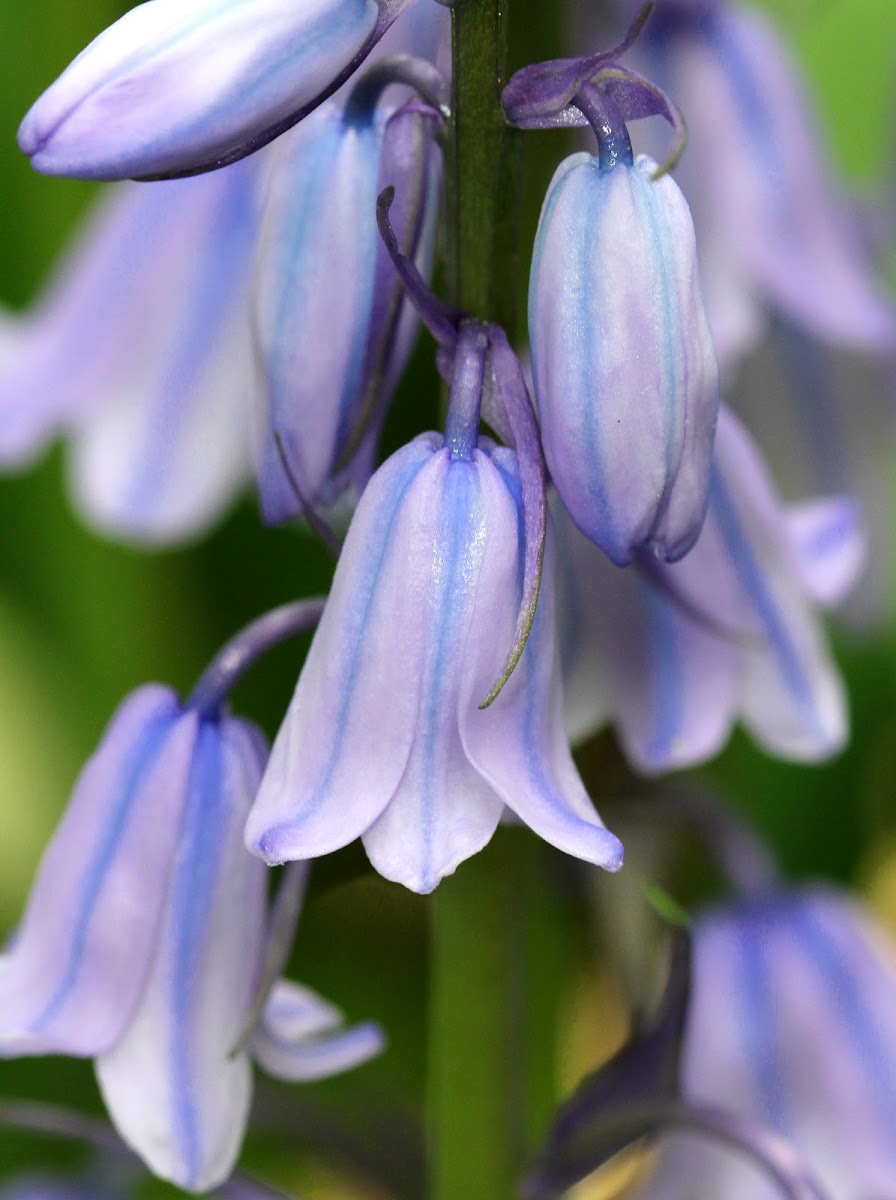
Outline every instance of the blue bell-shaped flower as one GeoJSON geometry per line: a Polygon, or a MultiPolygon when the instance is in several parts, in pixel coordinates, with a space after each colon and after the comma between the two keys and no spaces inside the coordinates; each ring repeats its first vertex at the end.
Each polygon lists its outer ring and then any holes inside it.
{"type": "Polygon", "coordinates": [[[638,550],[647,549],[668,562],[679,558],[695,543],[705,514],[714,431],[719,400],[716,362],[700,292],[693,228],[686,202],[670,176],[656,177],[656,164],[645,156],[633,161],[627,143],[617,155],[574,154],[559,167],[546,197],[536,239],[530,282],[529,321],[535,391],[548,469],[562,501],[580,530],[618,564],[627,564],[638,550]]]}

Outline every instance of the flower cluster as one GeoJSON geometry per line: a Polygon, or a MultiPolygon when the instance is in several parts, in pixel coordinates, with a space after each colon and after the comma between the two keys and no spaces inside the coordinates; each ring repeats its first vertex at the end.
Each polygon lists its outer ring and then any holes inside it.
{"type": "MultiPolygon", "coordinates": [[[[863,567],[867,544],[858,505],[846,494],[783,505],[756,442],[720,396],[730,366],[758,330],[761,305],[818,335],[881,351],[896,342],[896,313],[868,273],[839,204],[827,190],[787,74],[760,24],[712,0],[668,0],[651,26],[649,4],[610,51],[531,64],[509,79],[493,123],[518,129],[585,128],[590,146],[557,165],[535,231],[527,302],[532,386],[509,334],[489,313],[437,298],[443,178],[457,163],[442,151],[459,130],[445,63],[446,11],[429,0],[145,0],[99,36],[37,101],[20,126],[19,144],[40,172],[116,182],[34,311],[13,323],[0,348],[0,458],[17,465],[65,433],[76,503],[98,527],[128,540],[165,544],[202,533],[254,474],[264,521],[303,520],[339,553],[329,595],[262,615],[222,650],[185,701],[160,684],[143,685],[120,706],[81,776],[42,862],[20,926],[0,957],[0,1056],[64,1053],[93,1059],[104,1102],[121,1136],[156,1174],[195,1192],[219,1186],[233,1170],[248,1118],[253,1064],[293,1082],[335,1074],[378,1053],[384,1036],[371,1022],[343,1030],[339,1011],[283,976],[309,862],[360,838],[375,871],[417,893],[430,893],[514,817],[562,852],[613,873],[623,865],[622,842],[604,824],[570,747],[610,723],[631,766],[647,775],[699,764],[717,753],[739,719],[764,750],[800,762],[833,756],[848,737],[844,691],[816,612],[842,600],[863,567]],[[235,684],[260,655],[313,627],[311,646],[275,741],[227,707],[235,684]],[[385,455],[383,430],[421,323],[435,340],[446,399],[443,424],[385,455]],[[635,154],[629,125],[655,116],[672,128],[671,154],[635,154]],[[686,136],[675,102],[692,86],[693,147],[672,179],[686,136]],[[267,868],[285,865],[283,885],[270,903],[267,868]],[[637,41],[644,75],[623,61],[637,41]]],[[[744,1107],[807,1144],[800,1099],[817,1084],[807,1039],[805,1075],[731,1047],[731,1008],[749,1002],[751,1028],[779,1019],[792,975],[826,975],[866,1040],[859,1056],[832,1063],[867,1109],[858,1063],[871,1044],[896,1044],[896,1031],[868,1034],[851,976],[867,974],[876,1006],[885,992],[835,900],[812,894],[700,919],[696,934],[695,998],[685,1050],[685,1096],[723,1105],[712,1080],[720,1062],[743,1083],[744,1107]],[[715,1018],[716,979],[734,980],[749,958],[744,987],[715,1018]]],[[[691,1180],[672,1147],[650,1196],[687,1195],[691,1180]]],[[[865,1191],[886,1187],[896,1165],[875,1149],[865,1191]]],[[[720,1175],[718,1196],[758,1195],[720,1175]]],[[[846,1177],[832,1149],[829,1176],[845,1196],[846,1177]]]]}

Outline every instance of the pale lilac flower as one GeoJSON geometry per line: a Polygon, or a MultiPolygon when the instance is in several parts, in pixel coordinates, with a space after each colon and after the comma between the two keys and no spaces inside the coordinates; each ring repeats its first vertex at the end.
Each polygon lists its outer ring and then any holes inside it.
{"type": "MultiPolygon", "coordinates": [[[[693,993],[683,1055],[683,1090],[688,1101],[716,1106],[771,1127],[790,1140],[833,1200],[868,1200],[892,1196],[896,1170],[896,965],[893,945],[854,901],[828,888],[816,887],[748,899],[711,910],[695,920],[693,993]]],[[[776,1200],[780,1193],[743,1158],[702,1140],[676,1134],[661,1152],[642,1200],[776,1200]]]]}
{"type": "Polygon", "coordinates": [[[550,543],[537,610],[525,649],[494,702],[483,708],[516,639],[523,589],[523,510],[516,453],[475,436],[485,369],[485,338],[470,328],[457,352],[447,435],[423,434],[388,460],[373,477],[361,499],[338,564],[333,587],[247,825],[247,845],[272,863],[324,854],[360,837],[379,873],[425,893],[490,840],[506,805],[545,839],[564,850],[612,870],[621,866],[621,844],[600,822],[573,765],[563,728],[554,633],[550,543]]]}
{"type": "Polygon", "coordinates": [[[667,561],[681,557],[695,542],[704,516],[718,398],[716,363],[700,294],[692,224],[685,201],[671,177],[652,178],[657,164],[645,157],[607,169],[594,157],[583,153],[567,159],[557,171],[545,201],[535,245],[530,285],[529,322],[535,392],[548,468],[564,504],[581,531],[621,565],[643,546],[667,561]]]}
{"type": "Polygon", "coordinates": [[[663,0],[640,43],[643,67],[674,95],[688,121],[689,143],[677,174],[694,216],[707,309],[720,361],[726,368],[759,339],[766,306],[781,312],[818,337],[865,350],[890,351],[896,346],[896,310],[875,275],[860,233],[832,179],[814,114],[797,68],[772,24],[754,8],[716,0],[663,0]]]}
{"type": "Polygon", "coordinates": [[[840,750],[847,734],[843,687],[813,609],[840,601],[863,562],[864,542],[855,504],[845,499],[823,500],[785,510],[779,505],[759,453],[733,415],[724,410],[720,418],[709,507],[702,535],[691,553],[678,564],[665,565],[643,559],[634,567],[620,570],[607,563],[569,524],[560,526],[565,593],[561,602],[559,634],[566,673],[567,713],[571,736],[576,740],[608,721],[614,721],[627,754],[638,769],[653,772],[693,765],[718,752],[739,718],[763,748],[788,758],[815,761],[840,750]]]}
{"type": "MultiPolygon", "coordinates": [[[[20,928],[0,960],[0,1055],[62,1053],[94,1057],[100,1087],[112,1118],[125,1140],[155,1173],[195,1192],[211,1188],[229,1175],[241,1145],[251,1093],[250,1049],[238,1048],[258,986],[267,937],[266,868],[243,847],[242,830],[267,755],[263,738],[253,725],[224,715],[204,716],[159,685],[146,685],[124,702],[78,781],[68,809],[45,854],[20,928]]],[[[316,1041],[336,1024],[332,1010],[307,992],[282,983],[272,992],[257,1035],[265,1067],[295,1078],[345,1069],[380,1049],[380,1032],[369,1026],[333,1036],[328,1045],[316,1041]]]]}
{"type": "Polygon", "coordinates": [[[252,152],[292,126],[350,76],[410,0],[148,0],[132,9],[95,39],[31,108],[19,129],[19,144],[39,171],[98,180],[185,173],[214,168],[252,152]]]}
{"type": "Polygon", "coordinates": [[[251,475],[252,360],[247,294],[257,223],[255,165],[240,164],[209,177],[148,185],[120,184],[106,194],[34,307],[13,326],[0,349],[0,461],[13,466],[29,460],[54,437],[70,437],[70,472],[74,502],[88,520],[104,531],[135,541],[166,542],[197,534],[216,518],[251,475]]]}
{"type": "Polygon", "coordinates": [[[258,476],[262,511],[270,522],[335,501],[349,483],[361,489],[370,473],[386,406],[405,366],[418,328],[376,227],[376,198],[387,184],[396,189],[400,241],[428,275],[435,241],[440,157],[433,137],[442,118],[415,101],[399,109],[377,108],[378,86],[371,97],[363,97],[364,79],[344,105],[330,101],[280,140],[271,153],[254,288],[254,325],[264,402],[260,420],[258,476]]]}

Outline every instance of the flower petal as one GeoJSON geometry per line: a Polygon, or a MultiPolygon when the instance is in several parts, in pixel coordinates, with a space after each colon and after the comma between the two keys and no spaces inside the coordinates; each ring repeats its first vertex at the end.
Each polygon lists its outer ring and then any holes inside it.
{"type": "MultiPolygon", "coordinates": [[[[517,587],[506,587],[505,568],[496,554],[487,555],[480,574],[465,654],[466,669],[459,705],[460,733],[467,757],[507,805],[540,836],[566,852],[614,871],[622,865],[622,848],[619,840],[603,826],[574,766],[564,729],[555,628],[552,530],[549,530],[541,591],[532,630],[521,658],[498,698],[486,710],[478,707],[488,675],[499,664],[503,648],[495,630],[514,629],[521,585],[521,565],[517,559],[517,587]]],[[[493,458],[505,468],[503,507],[508,528],[504,541],[519,553],[519,530],[511,536],[511,528],[520,521],[519,510],[514,514],[509,487],[517,487],[514,456],[509,451],[496,451],[493,458]]],[[[491,505],[501,503],[497,485],[491,505]]]]}
{"type": "Polygon", "coordinates": [[[251,1074],[247,1053],[231,1054],[244,1024],[260,961],[266,914],[266,872],[263,864],[246,852],[242,837],[245,819],[259,782],[263,761],[257,730],[226,717],[219,726],[207,720],[201,724],[189,782],[189,793],[177,858],[155,961],[136,1013],[119,1041],[97,1060],[97,1077],[109,1111],[123,1137],[158,1175],[194,1192],[208,1190],[228,1177],[240,1148],[250,1100],[251,1074]]]}
{"type": "Polygon", "coordinates": [[[273,991],[262,1020],[252,1039],[251,1052],[261,1067],[274,1077],[293,1082],[305,1082],[329,1077],[360,1065],[383,1050],[385,1038],[381,1028],[373,1022],[366,1022],[344,1029],[342,1013],[309,989],[288,981],[280,981],[273,991]]]}
{"type": "MultiPolygon", "coordinates": [[[[417,518],[424,529],[415,589],[424,627],[428,633],[419,673],[419,697],[412,748],[403,776],[384,811],[364,834],[364,846],[379,873],[418,892],[431,892],[443,877],[490,841],[500,819],[504,803],[467,758],[458,727],[458,706],[468,654],[477,654],[474,632],[476,589],[486,558],[496,590],[516,594],[517,512],[504,484],[486,452],[475,450],[471,460],[453,459],[447,452],[434,460],[407,499],[417,507],[417,518]]],[[[491,625],[490,636],[512,645],[515,625],[491,625]]]]}
{"type": "Polygon", "coordinates": [[[0,962],[0,1055],[63,1053],[92,1056],[114,1043],[137,1004],[152,959],[178,836],[196,733],[195,715],[181,712],[176,696],[167,688],[149,684],[133,694],[115,714],[97,750],[82,771],[65,814],[44,855],[21,926],[12,945],[0,962]]]}
{"type": "Polygon", "coordinates": [[[836,606],[852,588],[865,563],[867,555],[867,539],[860,506],[850,497],[835,497],[791,507],[786,515],[787,527],[804,587],[814,601],[825,608],[836,606]]]}
{"type": "Polygon", "coordinates": [[[717,465],[712,487],[711,510],[743,594],[746,629],[760,635],[744,644],[741,700],[743,720],[760,743],[773,752],[799,760],[815,761],[838,751],[846,738],[846,712],[842,684],[797,573],[784,519],[756,449],[734,417],[727,411],[720,422],[717,443],[717,465]]]}
{"type": "Polygon", "coordinates": [[[273,864],[327,853],[350,842],[370,826],[394,794],[410,755],[418,702],[416,681],[428,632],[418,608],[415,583],[420,561],[430,555],[428,523],[417,520],[418,507],[407,498],[419,475],[442,445],[436,435],[422,435],[389,459],[373,477],[360,502],[341,555],[328,602],[272,753],[246,829],[247,846],[273,864]]]}

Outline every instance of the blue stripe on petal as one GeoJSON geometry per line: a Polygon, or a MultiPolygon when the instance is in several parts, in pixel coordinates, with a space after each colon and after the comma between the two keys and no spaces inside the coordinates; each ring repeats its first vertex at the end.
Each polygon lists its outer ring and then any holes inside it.
{"type": "Polygon", "coordinates": [[[316,788],[302,803],[302,812],[298,818],[273,825],[258,839],[257,852],[270,861],[276,861],[278,844],[285,833],[294,834],[325,802],[335,772],[339,764],[351,711],[356,699],[356,681],[364,651],[365,635],[374,610],[380,576],[393,542],[392,533],[406,494],[422,469],[432,460],[433,446],[425,457],[418,458],[420,438],[399,454],[415,449],[418,453],[408,455],[410,461],[394,482],[393,491],[381,501],[378,538],[368,543],[363,552],[367,562],[366,575],[360,576],[352,607],[343,620],[343,644],[348,647],[332,686],[341,699],[326,763],[316,788]]]}
{"type": "Polygon", "coordinates": [[[90,864],[85,874],[77,915],[74,922],[69,954],[60,982],[39,1015],[29,1026],[30,1032],[38,1032],[52,1022],[77,985],[92,921],[108,874],[127,831],[129,822],[147,772],[157,757],[177,715],[173,712],[160,715],[149,723],[124,764],[119,781],[119,798],[112,808],[107,825],[100,838],[90,864]]]}
{"type": "Polygon", "coordinates": [[[194,1057],[196,1034],[193,1021],[199,1005],[206,932],[214,902],[227,828],[226,798],[222,784],[222,755],[220,733],[215,725],[202,723],[193,759],[178,868],[171,895],[171,927],[175,932],[170,973],[171,999],[171,1041],[169,1047],[173,1130],[177,1132],[186,1180],[197,1178],[205,1163],[200,1137],[200,1097],[196,1095],[194,1057]]]}
{"type": "MultiPolygon", "coordinates": [[[[784,682],[800,709],[809,726],[825,736],[815,705],[812,685],[788,630],[785,616],[781,613],[765,577],[764,571],[748,541],[731,496],[718,469],[714,467],[711,482],[711,503],[714,515],[734,567],[768,639],[768,647],[776,660],[784,682]]],[[[757,653],[754,648],[747,646],[745,653],[757,653]]]]}
{"type": "Polygon", "coordinates": [[[760,904],[742,911],[729,921],[724,933],[735,942],[735,965],[738,979],[732,993],[740,1000],[739,1011],[744,1044],[743,1055],[752,1070],[757,1102],[764,1121],[780,1133],[787,1133],[788,1117],[774,1015],[773,985],[767,954],[771,910],[760,904]]]}
{"type": "MultiPolygon", "coordinates": [[[[847,1045],[861,1063],[862,1075],[872,1094],[873,1106],[856,1115],[864,1120],[875,1119],[880,1122],[883,1134],[890,1140],[896,1139],[896,1090],[894,1049],[888,1036],[879,1026],[859,987],[859,981],[850,969],[849,957],[816,912],[807,903],[794,906],[789,916],[789,924],[800,948],[818,972],[819,984],[832,998],[842,1019],[841,1034],[843,1045],[839,1047],[819,1047],[819,1053],[845,1053],[847,1045]]],[[[843,930],[858,943],[851,951],[870,952],[864,944],[859,930],[843,930]]],[[[896,1002],[895,994],[890,1002],[896,1002]]]]}

